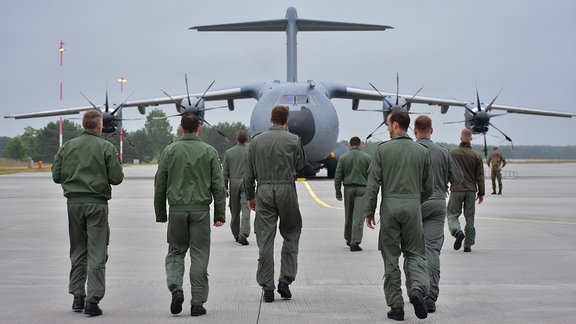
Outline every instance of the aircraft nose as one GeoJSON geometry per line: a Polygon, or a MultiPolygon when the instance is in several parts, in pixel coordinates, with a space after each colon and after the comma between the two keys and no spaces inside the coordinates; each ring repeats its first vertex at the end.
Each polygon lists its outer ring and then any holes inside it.
{"type": "Polygon", "coordinates": [[[290,111],[288,123],[289,131],[300,136],[303,146],[309,143],[313,140],[315,133],[315,123],[314,118],[311,112],[308,108],[302,107],[300,111],[290,111]]]}

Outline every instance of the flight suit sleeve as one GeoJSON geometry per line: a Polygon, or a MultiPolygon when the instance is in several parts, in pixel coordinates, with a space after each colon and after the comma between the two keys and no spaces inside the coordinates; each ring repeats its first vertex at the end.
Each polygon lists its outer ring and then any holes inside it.
{"type": "Polygon", "coordinates": [[[379,153],[375,152],[372,158],[372,160],[369,168],[366,189],[364,197],[365,204],[364,205],[364,216],[367,218],[373,218],[376,209],[378,193],[379,189],[382,184],[382,180],[381,159],[379,153]]]}
{"type": "Polygon", "coordinates": [[[224,182],[224,186],[225,190],[228,190],[229,176],[229,158],[228,152],[225,152],[224,155],[222,167],[222,170],[224,182]]]}
{"type": "Polygon", "coordinates": [[[119,185],[123,180],[124,176],[121,164],[119,158],[115,149],[111,144],[106,151],[106,165],[108,173],[108,183],[112,185],[119,185]]]}
{"type": "Polygon", "coordinates": [[[507,162],[505,158],[502,156],[501,157],[502,161],[503,165],[502,163],[502,168],[506,166],[507,162]]]}
{"type": "Polygon", "coordinates": [[[434,170],[432,166],[429,150],[426,154],[425,165],[423,171],[423,185],[421,193],[421,203],[428,199],[432,195],[434,187],[434,170]]]}
{"type": "MultiPolygon", "coordinates": [[[[460,167],[453,157],[452,154],[448,154],[449,174],[449,180],[451,184],[461,184],[463,180],[463,173],[460,167]]],[[[447,192],[448,188],[446,188],[447,192]]]]}
{"type": "Polygon", "coordinates": [[[341,190],[343,178],[343,166],[344,162],[340,158],[339,160],[336,168],[334,180],[334,185],[336,194],[336,198],[342,198],[342,192],[341,190]]]}
{"type": "Polygon", "coordinates": [[[479,155],[478,160],[475,177],[478,190],[478,196],[484,196],[485,194],[484,169],[482,159],[479,155]]]}
{"type": "Polygon", "coordinates": [[[247,201],[255,198],[255,178],[256,176],[254,168],[252,154],[253,156],[253,143],[248,149],[245,155],[245,166],[246,166],[243,183],[247,201]]]}
{"type": "Polygon", "coordinates": [[[52,172],[52,178],[55,183],[60,184],[62,180],[61,178],[62,164],[62,152],[63,148],[64,147],[60,148],[55,156],[54,162],[53,162],[51,170],[52,172]]]}
{"type": "Polygon", "coordinates": [[[493,157],[493,155],[491,155],[487,158],[486,163],[489,168],[493,157]]]}
{"type": "Polygon", "coordinates": [[[298,138],[297,143],[297,148],[295,154],[295,170],[299,170],[303,169],[306,163],[306,158],[304,149],[300,138],[298,138]]]}
{"type": "Polygon", "coordinates": [[[211,160],[211,169],[212,177],[211,188],[212,194],[214,198],[214,224],[218,221],[225,223],[225,213],[226,197],[224,185],[224,180],[222,170],[220,166],[219,159],[216,151],[214,148],[213,153],[211,160]]]}
{"type": "Polygon", "coordinates": [[[163,223],[167,221],[167,210],[166,206],[167,192],[167,180],[168,176],[167,167],[167,155],[165,150],[161,155],[160,160],[158,164],[158,168],[156,173],[155,178],[154,206],[156,218],[156,222],[160,222],[163,223]]]}

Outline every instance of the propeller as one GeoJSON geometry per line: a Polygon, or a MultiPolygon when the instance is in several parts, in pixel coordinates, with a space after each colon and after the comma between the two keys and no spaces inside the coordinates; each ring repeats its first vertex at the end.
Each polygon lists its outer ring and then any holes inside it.
{"type": "Polygon", "coordinates": [[[103,126],[102,133],[107,134],[116,133],[119,127],[121,127],[121,121],[126,120],[140,120],[143,118],[131,119],[122,119],[122,113],[121,109],[133,94],[132,93],[119,105],[111,112],[110,109],[108,94],[107,88],[106,90],[104,107],[104,111],[99,107],[92,102],[84,93],[80,91],[80,93],[90,104],[94,109],[98,109],[102,112],[103,122],[103,126]]]}
{"type": "Polygon", "coordinates": [[[491,114],[494,103],[502,91],[503,87],[486,107],[482,111],[482,105],[479,94],[478,88],[476,83],[476,110],[474,110],[468,105],[464,106],[469,114],[464,121],[446,122],[443,124],[466,123],[466,127],[476,134],[482,134],[484,138],[484,148],[483,150],[486,157],[488,150],[487,152],[486,134],[489,130],[489,126],[497,130],[505,139],[511,143],[513,149],[513,144],[512,139],[501,130],[491,123],[490,118],[505,115],[503,114],[491,114]]]}
{"type": "Polygon", "coordinates": [[[399,85],[399,74],[397,73],[397,80],[396,98],[394,103],[391,103],[388,99],[390,98],[385,96],[371,83],[369,83],[372,88],[382,97],[383,101],[387,107],[382,108],[377,110],[371,109],[356,109],[362,111],[366,111],[383,112],[383,122],[366,137],[366,140],[370,139],[377,130],[384,125],[387,124],[387,118],[390,113],[397,110],[405,111],[412,115],[413,113],[409,112],[411,101],[423,90],[424,86],[420,87],[414,94],[410,99],[402,99],[405,101],[400,106],[399,85]]]}
{"type": "MultiPolygon", "coordinates": [[[[163,89],[160,90],[174,103],[175,103],[179,112],[178,114],[161,117],[156,117],[153,119],[162,119],[174,117],[182,116],[187,113],[192,113],[199,118],[201,123],[213,127],[203,116],[205,111],[224,108],[229,106],[222,106],[207,108],[204,107],[204,98],[207,93],[216,81],[214,79],[199,98],[198,96],[196,102],[192,105],[192,99],[190,95],[187,74],[185,74],[186,96],[188,106],[183,105],[181,101],[179,101],[174,98],[163,89]]],[[[230,142],[228,137],[224,133],[219,130],[215,129],[215,130],[219,135],[223,136],[228,143],[230,142]]]]}

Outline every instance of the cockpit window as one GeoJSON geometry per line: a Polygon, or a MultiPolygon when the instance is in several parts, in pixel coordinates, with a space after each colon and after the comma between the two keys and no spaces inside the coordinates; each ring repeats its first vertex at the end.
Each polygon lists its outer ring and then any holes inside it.
{"type": "Polygon", "coordinates": [[[298,95],[294,97],[297,104],[304,104],[308,103],[308,96],[306,95],[298,95]]]}
{"type": "Polygon", "coordinates": [[[302,104],[306,104],[310,101],[308,101],[308,96],[306,95],[285,95],[281,97],[281,103],[287,105],[302,104]]]}

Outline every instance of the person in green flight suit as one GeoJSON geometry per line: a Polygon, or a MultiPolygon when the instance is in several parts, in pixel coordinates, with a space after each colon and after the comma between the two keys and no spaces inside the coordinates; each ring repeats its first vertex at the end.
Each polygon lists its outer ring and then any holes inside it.
{"type": "Polygon", "coordinates": [[[84,310],[85,314],[92,316],[102,315],[99,303],[105,295],[105,273],[108,256],[108,247],[110,232],[108,217],[108,202],[111,198],[111,185],[119,185],[123,180],[124,176],[120,162],[115,148],[111,143],[100,137],[103,126],[103,120],[102,113],[96,109],[85,111],[82,121],[83,131],[82,135],[63,144],[56,154],[52,169],[52,178],[55,183],[61,184],[67,203],[71,269],[69,280],[69,292],[74,295],[72,308],[76,313],[84,310]]]}
{"type": "Polygon", "coordinates": [[[236,242],[242,245],[249,245],[248,239],[250,232],[250,210],[247,201],[243,184],[243,180],[245,171],[245,156],[247,153],[247,149],[248,136],[246,130],[239,130],[236,137],[237,145],[227,150],[224,155],[223,162],[223,172],[225,187],[229,200],[229,206],[231,214],[230,225],[231,230],[236,242]]]}
{"type": "Polygon", "coordinates": [[[506,166],[507,162],[505,158],[499,153],[498,147],[494,147],[493,152],[486,161],[487,165],[491,168],[491,178],[492,186],[493,190],[491,194],[496,194],[496,178],[498,182],[498,195],[502,195],[502,175],[501,170],[506,166]]]}
{"type": "Polygon", "coordinates": [[[434,172],[434,190],[432,195],[422,203],[422,214],[424,235],[426,246],[426,256],[428,267],[428,272],[430,279],[430,288],[428,294],[425,298],[425,302],[429,312],[436,312],[436,303],[439,293],[440,267],[440,255],[444,240],[444,229],[446,214],[446,199],[448,188],[448,183],[457,184],[462,182],[463,175],[461,169],[453,158],[448,149],[442,147],[431,140],[431,136],[433,132],[432,121],[428,116],[420,115],[415,119],[414,126],[414,133],[418,143],[428,148],[430,155],[434,172]]]}
{"type": "Polygon", "coordinates": [[[478,204],[482,204],[485,193],[485,189],[483,161],[481,155],[477,152],[473,150],[470,143],[472,139],[472,132],[466,128],[461,131],[461,142],[459,147],[452,149],[451,153],[463,172],[463,180],[461,184],[453,184],[449,187],[451,192],[447,208],[447,220],[449,229],[451,233],[456,239],[453,248],[459,250],[464,240],[464,252],[471,252],[471,246],[475,244],[476,231],[474,226],[475,206],[475,201],[478,200],[478,204]],[[466,225],[463,233],[458,219],[463,210],[466,225]]]}
{"type": "Polygon", "coordinates": [[[199,118],[190,112],[182,116],[180,127],[182,137],[167,146],[161,154],[155,179],[154,205],[157,222],[165,223],[167,221],[168,252],[165,261],[165,266],[168,288],[172,294],[170,309],[172,314],[180,314],[184,300],[183,287],[183,277],[185,269],[185,257],[189,248],[191,262],[189,274],[191,289],[191,316],[199,316],[207,313],[203,305],[207,300],[209,287],[207,271],[210,253],[210,205],[214,198],[214,226],[219,227],[224,224],[226,199],[223,177],[218,155],[216,149],[200,140],[198,135],[201,130],[199,118]],[[166,200],[170,206],[167,214],[166,200]]]}
{"type": "Polygon", "coordinates": [[[291,298],[292,294],[288,286],[295,280],[297,272],[297,261],[302,224],[302,218],[299,208],[295,179],[297,171],[303,168],[306,162],[305,152],[300,137],[288,132],[288,123],[289,111],[286,106],[275,106],[272,110],[270,120],[273,126],[253,138],[248,149],[246,169],[244,185],[250,209],[256,211],[254,225],[259,254],[257,274],[257,282],[262,287],[264,302],[274,302],[274,241],[277,230],[277,224],[279,219],[279,230],[283,240],[279,281],[277,290],[282,298],[291,298]]]}
{"type": "Polygon", "coordinates": [[[389,319],[404,320],[404,305],[401,286],[401,272],[397,263],[401,253],[404,257],[404,270],[410,303],[413,304],[416,316],[421,319],[426,318],[428,313],[424,298],[428,292],[430,280],[427,271],[427,267],[421,209],[421,203],[433,193],[434,177],[429,151],[425,147],[413,141],[407,134],[410,118],[407,112],[398,110],[388,114],[387,123],[391,140],[380,144],[374,153],[371,161],[365,196],[366,201],[365,205],[366,225],[373,230],[376,224],[374,217],[377,202],[379,187],[381,191],[379,248],[384,262],[385,273],[384,278],[384,291],[387,304],[391,309],[387,314],[389,319]]]}
{"type": "Polygon", "coordinates": [[[344,186],[344,202],[345,214],[344,237],[351,251],[363,251],[359,244],[362,242],[364,221],[363,208],[363,197],[365,190],[368,173],[368,169],[371,161],[371,155],[361,151],[361,141],[359,137],[355,136],[349,140],[350,150],[339,158],[335,174],[334,183],[336,194],[336,199],[340,201],[343,199],[341,187],[344,186]]]}

